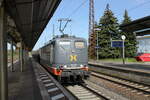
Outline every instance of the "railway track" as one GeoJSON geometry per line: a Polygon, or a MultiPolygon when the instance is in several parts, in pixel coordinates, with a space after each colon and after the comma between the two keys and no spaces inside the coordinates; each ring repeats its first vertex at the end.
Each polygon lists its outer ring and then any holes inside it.
{"type": "Polygon", "coordinates": [[[99,73],[92,72],[91,75],[98,78],[111,82],[116,84],[120,87],[127,88],[127,89],[132,91],[133,92],[137,92],[135,93],[140,94],[144,96],[145,97],[149,98],[149,100],[150,100],[150,86],[143,84],[142,84],[135,82],[127,80],[114,77],[107,75],[106,75],[99,73]]]}
{"type": "MultiPolygon", "coordinates": [[[[83,83],[84,84],[76,85],[70,85],[70,84],[66,86],[65,85],[62,87],[66,88],[62,90],[65,92],[68,92],[73,95],[72,96],[73,99],[70,98],[71,96],[68,98],[70,100],[74,100],[72,99],[77,100],[110,100],[110,98],[107,98],[104,94],[98,93],[99,92],[95,90],[87,85],[83,83]],[[66,91],[67,90],[69,91],[66,91]]],[[[54,82],[54,80],[48,72],[46,72],[47,74],[46,76],[45,73],[41,72],[40,73],[40,77],[42,81],[43,81],[47,89],[48,89],[48,92],[51,92],[49,91],[54,89],[51,89],[47,88],[48,87],[52,85],[55,85],[57,82],[57,86],[61,87],[61,83],[60,85],[55,79],[55,83],[50,83],[53,82],[49,79],[46,78],[48,78],[47,75],[52,78],[53,80],[54,82]]],[[[40,70],[40,71],[43,70],[48,71],[46,70],[45,69],[41,67],[40,70]]],[[[67,97],[66,99],[67,100],[67,97]]]]}
{"type": "Polygon", "coordinates": [[[57,80],[53,78],[53,76],[48,73],[47,70],[46,71],[43,67],[36,63],[38,66],[34,68],[34,70],[36,74],[37,80],[38,80],[40,85],[39,87],[40,87],[42,92],[40,93],[44,96],[43,100],[76,100],[74,96],[70,93],[58,82],[57,81],[57,80]]]}
{"type": "Polygon", "coordinates": [[[78,100],[111,100],[109,99],[108,98],[104,96],[99,93],[97,92],[99,91],[96,91],[87,85],[83,84],[79,85],[74,85],[70,86],[72,85],[66,86],[64,87],[73,94],[77,99],[78,100]]]}
{"type": "MultiPolygon", "coordinates": [[[[81,84],[77,85],[68,85],[64,86],[68,91],[68,93],[69,91],[71,95],[72,93],[73,98],[79,100],[111,100],[110,96],[108,96],[104,94],[103,95],[103,91],[100,92],[94,89],[88,85],[86,84],[81,84]]],[[[137,93],[143,94],[145,97],[149,98],[150,96],[150,88],[149,86],[145,86],[145,85],[129,81],[114,77],[113,77],[106,75],[98,73],[92,72],[91,75],[92,76],[103,79],[104,80],[106,80],[112,82],[121,86],[121,87],[125,87],[131,89],[133,91],[138,91],[137,93]]],[[[51,89],[52,90],[54,89],[52,88],[56,88],[58,87],[49,88],[50,85],[55,85],[55,82],[54,84],[47,80],[47,77],[42,73],[40,73],[40,77],[43,81],[45,85],[48,90],[49,93],[51,89]],[[47,83],[48,82],[50,83],[47,83]]],[[[65,95],[63,93],[59,93],[61,94],[60,96],[61,98],[65,98],[65,95]]],[[[133,100],[150,100],[150,99],[130,99],[133,100]]],[[[54,93],[53,91],[52,94],[54,93]]],[[[114,100],[113,98],[112,100],[114,100]]]]}

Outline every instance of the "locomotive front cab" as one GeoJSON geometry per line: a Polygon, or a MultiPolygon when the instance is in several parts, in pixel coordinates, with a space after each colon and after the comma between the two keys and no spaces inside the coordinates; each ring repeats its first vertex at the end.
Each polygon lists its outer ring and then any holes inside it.
{"type": "Polygon", "coordinates": [[[57,69],[57,70],[61,72],[59,76],[59,77],[64,78],[69,78],[74,79],[85,78],[89,76],[88,61],[87,45],[86,40],[79,38],[63,38],[61,39],[60,39],[56,41],[55,50],[55,65],[57,69]]]}

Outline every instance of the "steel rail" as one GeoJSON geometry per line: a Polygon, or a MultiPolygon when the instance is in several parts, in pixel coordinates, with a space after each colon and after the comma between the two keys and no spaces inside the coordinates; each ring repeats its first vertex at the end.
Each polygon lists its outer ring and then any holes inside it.
{"type": "Polygon", "coordinates": [[[140,86],[141,85],[145,87],[148,87],[150,89],[150,87],[146,85],[140,84],[136,82],[133,82],[133,81],[128,81],[123,79],[117,78],[116,77],[110,76],[109,75],[101,74],[101,73],[95,73],[95,72],[92,72],[91,75],[132,89],[143,92],[144,94],[150,94],[150,91],[146,91],[147,90],[141,89],[134,86],[133,86],[134,84],[138,84],[140,86]],[[132,86],[128,84],[126,84],[128,82],[128,83],[133,83],[133,85],[132,86]],[[114,79],[118,79],[118,80],[122,81],[122,82],[119,82],[120,81],[114,80],[114,79]],[[106,77],[103,77],[103,76],[106,76],[106,77]],[[109,77],[109,78],[106,78],[106,77],[109,77]],[[126,81],[126,83],[123,82],[126,81]],[[98,76],[97,74],[99,74],[98,76]],[[102,75],[102,76],[99,76],[102,75]],[[110,79],[111,78],[111,79],[110,79]],[[123,81],[124,80],[124,81],[123,81]]]}
{"type": "Polygon", "coordinates": [[[102,99],[107,100],[111,100],[106,97],[97,92],[92,89],[92,88],[86,86],[88,85],[84,84],[81,84],[82,86],[90,91],[91,91],[98,96],[100,96],[102,99]]]}
{"type": "MultiPolygon", "coordinates": [[[[78,84],[77,86],[82,88],[85,89],[85,93],[88,92],[92,93],[94,95],[91,95],[91,97],[94,96],[96,96],[96,98],[99,98],[103,100],[110,100],[110,99],[102,95],[96,91],[93,91],[95,90],[89,87],[89,86],[84,83],[80,83],[82,84],[78,84]]],[[[63,86],[70,92],[71,92],[71,94],[75,96],[77,100],[80,100],[80,97],[78,95],[77,97],[75,91],[70,91],[68,87],[67,86],[63,86]]],[[[86,95],[85,96],[86,98],[86,95]]],[[[90,98],[90,97],[89,96],[89,98],[90,98]]]]}

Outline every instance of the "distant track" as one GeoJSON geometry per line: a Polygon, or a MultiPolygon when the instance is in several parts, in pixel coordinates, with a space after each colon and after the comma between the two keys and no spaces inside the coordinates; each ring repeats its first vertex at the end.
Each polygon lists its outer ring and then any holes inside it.
{"type": "Polygon", "coordinates": [[[95,77],[103,79],[114,83],[119,85],[123,87],[130,88],[130,89],[138,91],[144,95],[148,97],[150,97],[150,86],[142,84],[136,82],[130,81],[123,79],[114,77],[107,75],[106,75],[99,73],[92,72],[91,75],[95,77]]]}

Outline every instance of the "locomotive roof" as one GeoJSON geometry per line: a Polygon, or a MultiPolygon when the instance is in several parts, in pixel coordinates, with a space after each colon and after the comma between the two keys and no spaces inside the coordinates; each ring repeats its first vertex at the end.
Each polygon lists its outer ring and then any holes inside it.
{"type": "Polygon", "coordinates": [[[73,40],[71,39],[75,40],[77,39],[86,40],[84,38],[72,36],[67,36],[69,37],[62,37],[54,38],[54,40],[59,40],[60,39],[61,40],[66,39],[70,39],[73,40]]]}
{"type": "Polygon", "coordinates": [[[81,40],[86,41],[86,39],[80,37],[72,36],[64,35],[66,36],[60,35],[62,36],[56,36],[45,45],[42,47],[41,48],[48,46],[49,44],[57,40],[66,40],[64,39],[70,40],[68,39],[73,40],[81,40]]]}

